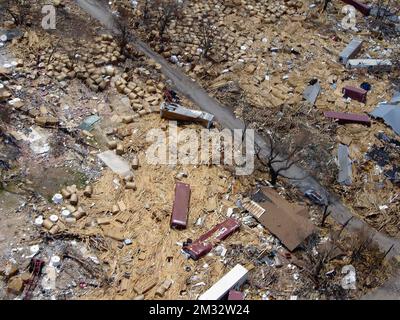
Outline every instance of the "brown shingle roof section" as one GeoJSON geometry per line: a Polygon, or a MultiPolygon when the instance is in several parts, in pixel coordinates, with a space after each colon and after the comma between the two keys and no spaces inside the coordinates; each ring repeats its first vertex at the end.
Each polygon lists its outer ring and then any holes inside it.
{"type": "Polygon", "coordinates": [[[260,189],[260,192],[268,199],[258,204],[265,209],[265,213],[264,213],[256,219],[283,243],[288,250],[292,251],[295,249],[307,238],[313,233],[314,227],[307,217],[307,209],[305,208],[288,202],[276,192],[270,188],[265,187],[260,189]]]}

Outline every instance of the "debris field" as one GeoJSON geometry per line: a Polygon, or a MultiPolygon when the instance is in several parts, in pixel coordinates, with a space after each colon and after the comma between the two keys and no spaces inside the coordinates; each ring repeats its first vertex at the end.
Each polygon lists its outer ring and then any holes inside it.
{"type": "Polygon", "coordinates": [[[97,1],[115,20],[115,29],[108,29],[80,4],[88,1],[52,0],[57,22],[55,29],[43,29],[42,1],[17,1],[0,1],[0,127],[0,298],[23,300],[145,300],[308,300],[359,299],[392,280],[400,266],[400,7],[390,1],[248,0],[207,0],[97,1]],[[192,150],[200,151],[200,146],[187,131],[200,138],[205,131],[217,134],[224,129],[217,116],[201,108],[200,94],[189,82],[198,83],[215,102],[216,114],[228,112],[267,142],[269,154],[265,159],[256,147],[255,170],[249,175],[238,175],[234,164],[223,162],[229,151],[227,144],[218,142],[219,163],[212,163],[212,149],[202,158],[191,157],[192,150]],[[313,189],[301,192],[284,172],[295,167],[318,181],[324,193],[313,189]],[[172,66],[176,77],[187,77],[187,90],[178,90],[162,65],[172,66]],[[334,195],[352,216],[343,224],[333,213],[334,195]],[[354,11],[354,24],[347,26],[343,6],[351,4],[354,11]],[[151,155],[166,155],[174,152],[177,159],[151,162],[151,155]],[[387,248],[374,237],[375,231],[390,240],[387,248]],[[139,40],[146,44],[156,59],[140,48],[139,40]],[[347,226],[357,220],[363,227],[356,231],[347,226]]]}

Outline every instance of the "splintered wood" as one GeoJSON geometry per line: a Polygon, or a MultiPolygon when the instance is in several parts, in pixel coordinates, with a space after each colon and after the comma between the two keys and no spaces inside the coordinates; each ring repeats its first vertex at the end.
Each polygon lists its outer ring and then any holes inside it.
{"type": "MultiPolygon", "coordinates": [[[[91,291],[85,298],[105,298],[132,299],[137,296],[144,295],[145,299],[194,299],[205,289],[201,286],[193,287],[187,284],[188,279],[199,271],[205,284],[208,288],[224,274],[225,268],[218,256],[207,257],[197,262],[187,259],[181,252],[180,244],[188,239],[195,239],[214,226],[226,219],[226,212],[221,212],[218,203],[222,201],[234,207],[234,198],[230,201],[225,199],[232,185],[237,193],[244,188],[239,181],[221,167],[200,166],[196,168],[191,166],[152,166],[146,161],[144,152],[138,152],[137,156],[141,165],[136,168],[134,178],[137,190],[126,190],[122,184],[117,188],[115,184],[116,174],[109,169],[105,170],[101,178],[94,184],[91,198],[82,197],[80,205],[87,208],[87,217],[77,222],[76,231],[78,233],[88,229],[88,222],[94,220],[90,230],[103,236],[109,244],[109,250],[104,252],[102,261],[109,264],[109,276],[121,279],[118,286],[91,291]],[[170,218],[174,197],[175,178],[179,172],[186,172],[182,181],[191,185],[192,192],[187,230],[179,231],[170,229],[170,218]],[[120,210],[113,216],[112,211],[116,204],[120,210]],[[123,244],[126,239],[132,240],[132,244],[123,244]],[[196,225],[200,217],[202,221],[202,225],[196,225]],[[206,262],[208,268],[202,268],[206,262]]],[[[147,115],[144,121],[132,123],[141,132],[160,125],[163,121],[156,115],[147,115]]],[[[243,230],[234,234],[223,243],[227,244],[245,238],[246,243],[260,243],[256,234],[243,230]]],[[[135,150],[145,150],[147,143],[144,139],[135,141],[135,150]]],[[[187,127],[199,129],[194,123],[187,127]]]]}

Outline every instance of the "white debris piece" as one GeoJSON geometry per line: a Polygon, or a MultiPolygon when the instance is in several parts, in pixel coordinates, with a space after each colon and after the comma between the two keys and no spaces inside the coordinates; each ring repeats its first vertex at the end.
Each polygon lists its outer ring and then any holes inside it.
{"type": "Polygon", "coordinates": [[[121,176],[125,178],[126,177],[130,176],[134,173],[131,172],[129,163],[126,161],[121,157],[117,155],[113,152],[113,151],[109,150],[98,154],[98,156],[112,171],[121,176]]]}
{"type": "Polygon", "coordinates": [[[95,264],[99,265],[100,263],[99,259],[95,256],[89,256],[89,257],[95,264]]]}
{"type": "Polygon", "coordinates": [[[43,216],[40,216],[36,218],[34,222],[36,224],[34,225],[41,226],[42,226],[43,222],[44,221],[43,216]]]}
{"type": "Polygon", "coordinates": [[[61,258],[59,256],[55,255],[51,257],[50,261],[50,265],[54,267],[57,267],[61,265],[61,258]]]}
{"type": "Polygon", "coordinates": [[[39,252],[40,248],[39,245],[33,245],[30,247],[30,251],[33,257],[35,255],[39,252]]]}
{"type": "Polygon", "coordinates": [[[342,288],[346,290],[356,290],[356,272],[355,268],[351,265],[347,265],[342,268],[341,273],[346,275],[342,278],[341,283],[342,288]]]}
{"type": "Polygon", "coordinates": [[[13,106],[21,102],[21,99],[19,98],[15,98],[9,101],[8,102],[9,105],[13,106]]]}
{"type": "Polygon", "coordinates": [[[239,264],[226,274],[217,282],[209,289],[199,297],[199,300],[218,300],[225,296],[228,291],[233,288],[239,286],[245,282],[247,278],[248,270],[241,265],[239,264]]]}
{"type": "Polygon", "coordinates": [[[170,60],[171,62],[176,64],[177,63],[180,61],[178,60],[177,56],[173,55],[170,57],[170,60]]]}
{"type": "Polygon", "coordinates": [[[63,210],[61,213],[61,214],[64,218],[68,218],[71,214],[72,213],[68,210],[63,210]]]}
{"type": "Polygon", "coordinates": [[[131,239],[125,239],[124,242],[125,245],[131,245],[133,243],[131,239]]]}
{"type": "Polygon", "coordinates": [[[203,217],[199,217],[196,222],[195,225],[200,227],[203,226],[204,222],[204,218],[203,217]]]}
{"type": "Polygon", "coordinates": [[[57,194],[54,195],[52,199],[53,203],[57,204],[61,204],[63,200],[63,196],[62,195],[57,193],[57,194]]]}
{"type": "Polygon", "coordinates": [[[31,128],[31,132],[28,137],[28,141],[30,142],[30,147],[32,151],[36,154],[41,154],[46,153],[50,150],[50,146],[48,142],[49,133],[37,127],[38,128],[31,128]]]}
{"type": "Polygon", "coordinates": [[[225,245],[220,245],[218,246],[214,249],[216,254],[222,257],[224,257],[226,255],[227,251],[227,249],[223,246],[225,245]]]}
{"type": "Polygon", "coordinates": [[[55,266],[49,265],[45,267],[45,274],[42,280],[42,288],[45,290],[55,290],[56,288],[56,275],[57,275],[55,266]]]}
{"type": "Polygon", "coordinates": [[[53,216],[52,214],[49,218],[51,222],[56,223],[58,220],[59,219],[58,216],[53,214],[53,216]]]}

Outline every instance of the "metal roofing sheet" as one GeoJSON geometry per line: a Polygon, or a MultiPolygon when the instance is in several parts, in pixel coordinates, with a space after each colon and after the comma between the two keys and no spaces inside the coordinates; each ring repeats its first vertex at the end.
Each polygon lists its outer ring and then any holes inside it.
{"type": "Polygon", "coordinates": [[[396,91],[398,92],[395,92],[392,98],[391,103],[392,104],[400,104],[400,91],[396,91]]]}
{"type": "Polygon", "coordinates": [[[370,113],[373,117],[378,118],[382,118],[386,124],[392,128],[396,133],[396,134],[400,135],[400,107],[399,105],[395,105],[384,103],[382,103],[378,105],[378,106],[375,110],[370,113]]]}
{"type": "Polygon", "coordinates": [[[328,111],[323,114],[328,118],[331,118],[339,120],[341,122],[349,122],[362,123],[370,125],[370,120],[368,116],[363,114],[341,113],[343,112],[341,112],[328,111]]]}

